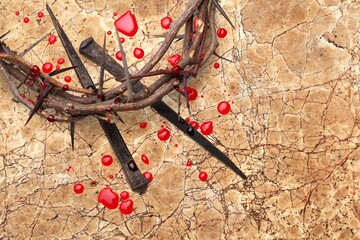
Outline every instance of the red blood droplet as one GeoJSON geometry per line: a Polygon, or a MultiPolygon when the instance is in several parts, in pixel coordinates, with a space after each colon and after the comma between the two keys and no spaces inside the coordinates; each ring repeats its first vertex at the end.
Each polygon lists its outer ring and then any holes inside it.
{"type": "Polygon", "coordinates": [[[107,30],[107,35],[111,35],[112,33],[112,31],[110,29],[108,32],[107,30]]]}
{"type": "Polygon", "coordinates": [[[42,12],[38,12],[38,14],[37,14],[39,18],[43,18],[44,17],[44,13],[42,12]]]}
{"type": "Polygon", "coordinates": [[[98,196],[98,202],[103,204],[106,208],[110,209],[114,209],[118,207],[119,203],[119,198],[118,194],[113,191],[110,187],[104,187],[100,192],[98,196]]]}
{"type": "Polygon", "coordinates": [[[190,122],[190,118],[188,117],[184,120],[186,120],[186,122],[190,122]]]}
{"type": "Polygon", "coordinates": [[[149,180],[150,183],[153,179],[153,175],[149,172],[144,172],[143,175],[145,178],[149,180]]]}
{"type": "Polygon", "coordinates": [[[171,18],[167,16],[168,17],[164,17],[161,21],[161,24],[162,28],[166,29],[170,29],[171,23],[173,22],[172,18],[171,18]]]}
{"type": "Polygon", "coordinates": [[[70,166],[68,166],[66,170],[68,173],[70,171],[72,167],[70,166]]]}
{"type": "Polygon", "coordinates": [[[23,22],[25,23],[27,23],[31,20],[27,17],[24,17],[23,22]]]}
{"type": "Polygon", "coordinates": [[[18,11],[16,11],[15,14],[17,16],[19,16],[20,12],[18,11]]]}
{"type": "Polygon", "coordinates": [[[75,184],[73,188],[74,188],[74,192],[77,194],[80,194],[84,192],[84,188],[83,184],[77,183],[79,184],[75,184]]]}
{"type": "Polygon", "coordinates": [[[126,191],[122,191],[120,194],[120,198],[123,200],[127,200],[129,197],[129,193],[126,191]]]}
{"type": "Polygon", "coordinates": [[[60,65],[65,63],[65,59],[63,58],[59,58],[61,59],[58,59],[57,63],[60,64],[60,65]]]}
{"type": "Polygon", "coordinates": [[[121,51],[116,52],[116,55],[115,55],[118,60],[121,61],[122,61],[122,56],[121,51]]]}
{"type": "MultiPolygon", "coordinates": [[[[190,88],[192,87],[187,86],[187,92],[189,101],[192,101],[196,99],[198,95],[198,94],[197,90],[194,88],[190,88]]],[[[185,94],[185,89],[184,87],[181,91],[184,96],[185,94]]]]}
{"type": "Polygon", "coordinates": [[[27,99],[29,103],[31,103],[33,105],[36,103],[31,99],[27,99]]]}
{"type": "Polygon", "coordinates": [[[217,34],[219,38],[225,38],[227,34],[227,30],[223,28],[220,28],[217,30],[217,34]]]}
{"type": "Polygon", "coordinates": [[[55,119],[54,115],[51,114],[47,116],[47,120],[50,122],[54,122],[55,120],[55,119]]]}
{"type": "Polygon", "coordinates": [[[120,99],[121,98],[117,97],[113,100],[114,104],[119,104],[120,103],[120,99]]]}
{"type": "Polygon", "coordinates": [[[173,66],[179,65],[177,64],[179,63],[181,59],[181,55],[180,54],[176,54],[168,58],[168,62],[173,66]]]}
{"type": "Polygon", "coordinates": [[[147,127],[147,122],[140,122],[139,127],[143,129],[147,127]]]}
{"type": "Polygon", "coordinates": [[[42,67],[42,71],[45,73],[50,73],[53,69],[53,65],[49,62],[45,62],[42,67]]]}
{"type": "Polygon", "coordinates": [[[103,165],[106,166],[110,166],[113,162],[113,157],[110,155],[104,155],[101,160],[103,165]]]}
{"type": "Polygon", "coordinates": [[[135,48],[134,51],[134,56],[139,59],[143,58],[144,56],[144,50],[140,48],[135,48]]]}
{"type": "Polygon", "coordinates": [[[213,125],[212,121],[209,121],[202,123],[200,127],[202,134],[206,135],[210,135],[212,133],[213,129],[213,125]]]}
{"type": "Polygon", "coordinates": [[[208,177],[208,174],[205,172],[200,172],[199,177],[200,180],[202,181],[206,181],[208,177]]]}
{"type": "Polygon", "coordinates": [[[149,164],[149,160],[147,156],[144,154],[141,155],[141,159],[147,166],[149,164]]]}
{"type": "Polygon", "coordinates": [[[110,175],[109,178],[112,179],[114,178],[114,175],[110,175]]]}
{"type": "Polygon", "coordinates": [[[191,166],[193,165],[191,161],[189,159],[186,164],[186,166],[190,167],[191,166]]]}
{"type": "Polygon", "coordinates": [[[197,29],[198,19],[197,17],[196,17],[193,22],[193,29],[196,30],[197,29]]]}
{"type": "Polygon", "coordinates": [[[27,96],[24,94],[20,94],[21,97],[24,98],[27,96]]]}
{"type": "Polygon", "coordinates": [[[117,16],[119,14],[117,12],[113,12],[113,16],[117,16]]]}
{"type": "Polygon", "coordinates": [[[217,109],[219,113],[224,115],[225,114],[229,113],[231,109],[231,108],[230,104],[226,101],[223,101],[219,103],[217,107],[217,109]]]}
{"type": "Polygon", "coordinates": [[[125,42],[125,38],[121,37],[120,38],[121,43],[124,43],[125,42]]]}
{"type": "MultiPolygon", "coordinates": [[[[60,65],[57,64],[56,67],[57,71],[58,70],[61,68],[60,65]]],[[[57,77],[58,77],[58,76],[57,75],[57,77]]]]}
{"type": "Polygon", "coordinates": [[[71,82],[72,78],[69,76],[65,76],[64,79],[64,81],[68,83],[71,82]]]}
{"type": "Polygon", "coordinates": [[[62,88],[63,88],[63,91],[68,91],[69,89],[69,88],[68,84],[64,84],[62,88]]]}
{"type": "Polygon", "coordinates": [[[51,45],[55,43],[57,41],[57,37],[55,35],[51,34],[50,33],[48,40],[49,44],[51,44],[51,45]]]}
{"type": "Polygon", "coordinates": [[[133,208],[133,201],[130,199],[129,199],[122,201],[120,204],[120,205],[119,209],[122,214],[127,215],[131,214],[132,213],[134,209],[133,208]]]}
{"type": "Polygon", "coordinates": [[[170,131],[168,129],[164,128],[163,128],[159,130],[157,134],[158,138],[162,141],[165,141],[169,139],[170,137],[170,131]]]}
{"type": "Polygon", "coordinates": [[[195,121],[191,121],[190,124],[196,131],[199,127],[199,126],[198,122],[195,121]]]}
{"type": "Polygon", "coordinates": [[[216,62],[215,64],[214,62],[214,68],[216,69],[220,68],[220,64],[216,62]]]}
{"type": "Polygon", "coordinates": [[[138,25],[135,17],[131,12],[129,9],[127,12],[126,12],[115,21],[115,25],[117,30],[127,36],[132,37],[137,33],[138,29],[138,25]]]}

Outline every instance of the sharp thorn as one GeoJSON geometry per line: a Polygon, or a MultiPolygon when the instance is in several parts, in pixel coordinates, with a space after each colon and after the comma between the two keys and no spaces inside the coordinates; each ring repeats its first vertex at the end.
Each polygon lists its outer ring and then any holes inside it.
{"type": "Polygon", "coordinates": [[[215,52],[213,54],[217,57],[226,61],[231,62],[229,63],[234,63],[234,62],[228,59],[221,56],[215,52]]]}
{"type": "Polygon", "coordinates": [[[0,36],[0,40],[10,33],[10,30],[7,31],[7,32],[0,36]]]}
{"type": "Polygon", "coordinates": [[[49,34],[47,34],[45,35],[32,44],[21,53],[17,56],[22,57],[30,51],[35,47],[46,38],[49,34]]]}
{"type": "Polygon", "coordinates": [[[106,51],[106,37],[107,33],[105,31],[104,36],[103,49],[101,66],[100,71],[99,83],[98,94],[102,94],[104,81],[104,73],[105,67],[106,51]]]}
{"type": "Polygon", "coordinates": [[[72,149],[74,152],[74,143],[75,127],[75,122],[70,122],[70,129],[71,143],[72,149]]]}
{"type": "Polygon", "coordinates": [[[44,100],[48,94],[54,87],[54,85],[47,85],[45,89],[40,95],[37,100],[34,106],[29,115],[29,117],[26,122],[25,125],[26,126],[29,121],[30,121],[33,116],[41,106],[44,100]]]}
{"type": "Polygon", "coordinates": [[[234,30],[235,28],[235,27],[226,13],[223,9],[218,2],[218,0],[212,0],[212,1],[216,7],[227,21],[231,26],[234,30]]]}
{"type": "Polygon", "coordinates": [[[114,114],[118,119],[119,120],[124,124],[125,124],[125,123],[118,113],[116,112],[114,112],[114,114]]]}
{"type": "Polygon", "coordinates": [[[54,76],[56,75],[64,72],[70,70],[77,68],[79,66],[70,66],[72,67],[68,67],[61,69],[57,69],[53,71],[50,73],[49,72],[49,76],[54,76]]]}

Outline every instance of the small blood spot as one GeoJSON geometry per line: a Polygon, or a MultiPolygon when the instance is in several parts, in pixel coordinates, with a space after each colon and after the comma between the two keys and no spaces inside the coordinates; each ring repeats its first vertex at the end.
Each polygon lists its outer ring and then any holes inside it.
{"type": "Polygon", "coordinates": [[[118,207],[119,203],[119,198],[118,194],[113,191],[110,187],[104,187],[100,192],[98,196],[98,202],[103,204],[106,208],[110,209],[114,209],[118,207]]]}
{"type": "Polygon", "coordinates": [[[44,13],[42,12],[38,12],[38,14],[37,14],[39,18],[43,18],[44,17],[44,13]]]}
{"type": "Polygon", "coordinates": [[[165,141],[169,139],[170,137],[170,131],[168,129],[164,128],[163,128],[159,130],[157,134],[158,138],[162,141],[165,141]]]}
{"type": "Polygon", "coordinates": [[[122,61],[122,56],[121,51],[118,51],[118,53],[117,51],[115,55],[117,60],[122,61]]]}
{"type": "Polygon", "coordinates": [[[144,172],[143,175],[145,178],[149,180],[150,183],[153,179],[153,175],[149,172],[144,172]]]}
{"type": "Polygon", "coordinates": [[[189,159],[186,163],[186,166],[191,167],[193,164],[189,159]]]}
{"type": "Polygon", "coordinates": [[[18,11],[16,11],[15,14],[17,16],[19,16],[20,12],[18,11]]]}
{"type": "Polygon", "coordinates": [[[64,79],[64,81],[68,83],[71,82],[72,78],[69,76],[65,76],[64,79]]]}
{"type": "Polygon", "coordinates": [[[135,17],[131,12],[129,9],[127,12],[126,12],[121,16],[114,22],[117,29],[120,32],[127,36],[132,37],[137,33],[138,29],[138,25],[135,17]]]}
{"type": "Polygon", "coordinates": [[[215,64],[214,62],[214,68],[216,69],[220,68],[220,64],[216,62],[215,64]]]}
{"type": "Polygon", "coordinates": [[[191,121],[190,124],[193,128],[197,130],[199,127],[199,126],[198,122],[194,121],[191,121]]]}
{"type": "Polygon", "coordinates": [[[206,181],[208,177],[208,174],[205,172],[200,172],[199,177],[200,180],[202,181],[206,181]]]}
{"type": "Polygon", "coordinates": [[[51,115],[51,114],[47,116],[47,120],[50,122],[54,122],[55,120],[55,119],[54,115],[51,115]]]}
{"type": "Polygon", "coordinates": [[[60,65],[65,63],[65,62],[64,58],[59,58],[61,59],[58,59],[57,63],[60,64],[60,65]]]}
{"type": "Polygon", "coordinates": [[[42,71],[45,73],[50,73],[53,69],[53,65],[49,62],[45,62],[42,67],[42,71]]]}
{"type": "Polygon", "coordinates": [[[217,34],[219,38],[225,38],[227,34],[227,30],[223,28],[220,28],[217,30],[217,34]]]}
{"type": "Polygon", "coordinates": [[[173,22],[172,18],[171,18],[167,16],[168,17],[164,17],[161,21],[161,24],[162,28],[166,29],[170,29],[171,23],[173,22]]]}
{"type": "Polygon", "coordinates": [[[181,59],[181,55],[179,54],[174,54],[174,55],[168,58],[168,62],[173,66],[174,66],[178,65],[181,59]]]}
{"type": "Polygon", "coordinates": [[[112,33],[112,31],[110,29],[108,32],[107,30],[107,35],[111,35],[112,33]]]}
{"type": "Polygon", "coordinates": [[[119,208],[120,212],[125,215],[128,215],[132,213],[134,209],[133,208],[133,201],[131,199],[127,199],[127,200],[122,201],[119,208]]]}
{"type": "Polygon", "coordinates": [[[84,192],[84,188],[83,184],[77,183],[79,184],[75,184],[73,188],[75,193],[78,194],[80,194],[84,192]]]}
{"type": "Polygon", "coordinates": [[[106,155],[102,156],[102,157],[101,161],[104,166],[110,166],[113,162],[113,157],[110,155],[106,155]]]}
{"type": "Polygon", "coordinates": [[[142,154],[141,157],[142,162],[144,162],[147,166],[149,164],[149,160],[147,156],[144,154],[142,154]]]}
{"type": "Polygon", "coordinates": [[[120,198],[123,200],[127,200],[129,197],[129,193],[126,191],[122,191],[120,194],[120,198]]]}
{"type": "Polygon", "coordinates": [[[24,17],[23,22],[25,23],[27,23],[31,20],[27,17],[24,17]]]}
{"type": "Polygon", "coordinates": [[[144,56],[144,50],[140,48],[135,48],[134,51],[134,56],[139,59],[143,58],[144,56]]]}
{"type": "Polygon", "coordinates": [[[230,112],[231,108],[230,104],[226,101],[223,101],[219,103],[217,107],[217,109],[219,113],[224,115],[230,112]]]}
{"type": "Polygon", "coordinates": [[[143,129],[147,127],[147,122],[140,122],[139,126],[141,126],[139,127],[143,129]]]}
{"type": "Polygon", "coordinates": [[[69,88],[68,84],[64,84],[62,88],[64,92],[65,91],[68,91],[69,89],[69,88]]]}
{"type": "Polygon", "coordinates": [[[204,135],[210,135],[212,133],[213,129],[213,125],[212,121],[209,121],[202,123],[200,127],[201,131],[204,135]]]}

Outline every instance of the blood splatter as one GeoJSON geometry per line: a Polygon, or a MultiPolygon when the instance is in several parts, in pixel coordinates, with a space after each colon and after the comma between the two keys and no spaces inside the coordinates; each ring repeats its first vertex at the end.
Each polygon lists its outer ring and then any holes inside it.
{"type": "Polygon", "coordinates": [[[112,33],[112,31],[110,29],[108,32],[107,30],[107,35],[111,35],[112,33]]]}
{"type": "Polygon", "coordinates": [[[120,198],[123,200],[125,200],[129,198],[129,193],[126,191],[122,191],[120,194],[120,198]]]}
{"type": "Polygon", "coordinates": [[[64,79],[64,81],[68,83],[71,82],[72,78],[69,76],[65,76],[64,79]]]}
{"type": "Polygon", "coordinates": [[[23,20],[24,23],[27,23],[31,20],[27,17],[24,17],[23,20]]]}
{"type": "Polygon", "coordinates": [[[198,122],[194,121],[191,121],[190,124],[193,128],[197,130],[199,127],[199,126],[198,122]]]}
{"type": "Polygon", "coordinates": [[[217,109],[219,113],[224,115],[230,112],[231,108],[230,104],[226,101],[223,101],[219,103],[217,107],[217,109]]]}
{"type": "Polygon", "coordinates": [[[66,170],[68,173],[70,171],[72,167],[70,166],[68,166],[66,170]]]}
{"type": "Polygon", "coordinates": [[[59,58],[61,59],[58,59],[57,63],[60,64],[60,65],[65,63],[65,59],[63,58],[59,58]]]}
{"type": "Polygon", "coordinates": [[[40,11],[41,12],[37,12],[39,13],[37,14],[39,18],[43,18],[44,17],[44,13],[40,11]]]}
{"type": "Polygon", "coordinates": [[[19,10],[18,12],[17,10],[15,13],[16,16],[19,16],[20,14],[19,10]]]}
{"type": "Polygon", "coordinates": [[[150,183],[153,179],[153,177],[152,173],[148,172],[144,172],[143,175],[147,180],[149,180],[150,183]]]}
{"type": "Polygon", "coordinates": [[[113,12],[113,16],[117,16],[119,14],[117,12],[113,12]]]}
{"type": "Polygon", "coordinates": [[[134,51],[134,56],[139,59],[143,58],[144,56],[144,50],[140,48],[135,48],[134,51]]]}
{"type": "Polygon", "coordinates": [[[158,138],[162,141],[165,141],[169,139],[170,138],[170,134],[171,135],[169,130],[165,128],[163,128],[159,130],[157,134],[158,138]]]}
{"type": "Polygon", "coordinates": [[[113,162],[113,157],[110,155],[106,155],[102,156],[102,157],[101,161],[104,166],[110,166],[113,162]]]}
{"type": "Polygon", "coordinates": [[[227,30],[223,28],[220,28],[217,30],[217,34],[219,38],[225,38],[227,34],[227,30]]]}
{"type": "Polygon", "coordinates": [[[189,159],[186,163],[186,166],[191,167],[193,164],[189,159]]]}
{"type": "Polygon", "coordinates": [[[139,127],[143,129],[147,127],[147,122],[140,122],[139,127]]]}
{"type": "Polygon", "coordinates": [[[179,54],[174,54],[174,55],[170,57],[167,59],[169,63],[173,66],[174,66],[178,65],[181,59],[181,55],[179,54]]]}
{"type": "Polygon", "coordinates": [[[49,44],[52,45],[56,43],[57,39],[57,37],[55,35],[51,34],[50,33],[48,40],[49,44]]]}
{"type": "Polygon", "coordinates": [[[213,129],[213,123],[212,121],[209,121],[202,123],[200,127],[200,129],[202,133],[202,134],[206,135],[210,135],[212,133],[213,129]]]}
{"type": "Polygon", "coordinates": [[[205,172],[200,172],[199,177],[200,180],[202,181],[206,181],[208,177],[208,174],[205,172]]]}
{"type": "Polygon", "coordinates": [[[161,24],[162,28],[166,29],[170,29],[171,23],[173,22],[172,18],[171,18],[167,16],[168,17],[164,17],[161,21],[161,24]]]}
{"type": "Polygon", "coordinates": [[[220,68],[220,64],[216,62],[215,64],[214,62],[214,68],[216,69],[220,68]]]}
{"type": "Polygon", "coordinates": [[[64,84],[62,88],[64,92],[65,91],[68,91],[69,89],[69,85],[68,84],[64,84]]]}
{"type": "Polygon", "coordinates": [[[55,120],[55,116],[51,114],[47,116],[47,120],[50,122],[54,122],[55,120]]]}
{"type": "Polygon", "coordinates": [[[110,187],[104,187],[100,192],[98,196],[98,202],[103,204],[106,208],[110,209],[114,209],[118,207],[119,203],[119,198],[118,194],[113,191],[110,187]]]}
{"type": "Polygon", "coordinates": [[[84,188],[83,184],[77,183],[79,184],[75,184],[73,188],[75,193],[78,194],[80,194],[84,192],[84,188]]]}
{"type": "Polygon", "coordinates": [[[45,62],[42,67],[42,71],[45,73],[49,73],[53,70],[53,66],[52,63],[48,62],[45,62]]]}
{"type": "Polygon", "coordinates": [[[147,156],[144,154],[142,154],[141,157],[142,162],[144,162],[147,166],[149,164],[149,160],[147,156]]]}
{"type": "Polygon", "coordinates": [[[138,29],[138,25],[135,17],[131,12],[129,9],[127,12],[126,12],[115,21],[115,25],[117,30],[127,36],[132,37],[137,33],[138,29]]]}
{"type": "Polygon", "coordinates": [[[133,208],[133,201],[130,199],[129,199],[122,201],[120,204],[120,205],[119,209],[122,214],[127,215],[131,214],[132,213],[134,209],[133,208]]]}
{"type": "Polygon", "coordinates": [[[117,51],[115,55],[117,60],[122,61],[122,56],[121,51],[118,51],[118,53],[117,51]]]}
{"type": "MultiPolygon", "coordinates": [[[[187,92],[189,101],[192,101],[196,99],[198,95],[198,93],[196,89],[194,88],[190,88],[192,87],[187,86],[187,92]]],[[[181,91],[184,96],[185,96],[185,89],[184,87],[181,91]]]]}

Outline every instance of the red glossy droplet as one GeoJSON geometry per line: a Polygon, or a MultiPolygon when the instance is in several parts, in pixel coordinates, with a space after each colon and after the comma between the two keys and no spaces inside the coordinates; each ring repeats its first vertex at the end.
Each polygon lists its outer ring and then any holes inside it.
{"type": "Polygon", "coordinates": [[[47,116],[47,120],[50,122],[54,122],[55,120],[55,119],[54,115],[51,115],[51,114],[47,116]]]}
{"type": "Polygon", "coordinates": [[[69,88],[68,84],[64,84],[62,88],[63,88],[63,91],[68,91],[69,89],[69,88]]]}
{"type": "Polygon", "coordinates": [[[110,175],[109,178],[112,179],[114,178],[114,175],[110,175]]]}
{"type": "Polygon", "coordinates": [[[120,212],[125,215],[128,215],[132,213],[134,209],[133,208],[133,201],[131,199],[127,199],[127,200],[122,201],[119,208],[120,212]]]}
{"type": "Polygon", "coordinates": [[[104,187],[100,192],[98,196],[98,202],[103,204],[106,208],[110,209],[114,209],[118,207],[119,203],[119,198],[118,194],[113,191],[110,187],[104,187]]]}
{"type": "Polygon", "coordinates": [[[169,139],[170,137],[170,131],[168,129],[164,128],[163,128],[159,130],[157,134],[158,138],[162,141],[165,141],[169,139]]]}
{"type": "Polygon", "coordinates": [[[193,29],[196,30],[197,29],[198,19],[197,17],[196,17],[193,22],[193,29]]]}
{"type": "Polygon", "coordinates": [[[202,181],[206,181],[208,177],[208,174],[205,172],[200,172],[199,177],[200,180],[202,181]]]}
{"type": "Polygon", "coordinates": [[[20,94],[21,97],[24,98],[27,96],[24,94],[20,94]]]}
{"type": "Polygon", "coordinates": [[[104,155],[101,160],[103,165],[106,166],[110,166],[113,162],[113,157],[110,155],[104,155]]]}
{"type": "MultiPolygon", "coordinates": [[[[58,70],[62,67],[61,66],[57,64],[56,67],[57,71],[58,70]]],[[[59,76],[56,77],[59,78],[59,76]]]]}
{"type": "Polygon", "coordinates": [[[66,170],[68,173],[70,171],[72,167],[70,166],[68,166],[66,170]]]}
{"type": "Polygon", "coordinates": [[[152,182],[153,178],[153,177],[152,173],[148,172],[144,172],[143,175],[145,178],[149,180],[149,182],[152,182]]]}
{"type": "MultiPolygon", "coordinates": [[[[187,86],[187,92],[189,101],[192,101],[196,99],[198,95],[198,93],[196,89],[194,88],[190,88],[192,87],[187,86]]],[[[185,89],[184,87],[181,91],[184,96],[185,96],[185,89]]]]}
{"type": "Polygon", "coordinates": [[[191,121],[190,124],[196,131],[199,127],[199,126],[198,122],[195,121],[191,121]]]}
{"type": "Polygon", "coordinates": [[[147,122],[140,122],[139,127],[143,129],[147,127],[147,122]]]}
{"type": "Polygon", "coordinates": [[[113,16],[117,16],[119,14],[117,12],[113,12],[113,16]]]}
{"type": "Polygon", "coordinates": [[[77,183],[79,184],[75,184],[73,188],[75,193],[78,194],[80,194],[84,192],[84,188],[83,184],[77,183]]]}
{"type": "Polygon", "coordinates": [[[214,68],[216,69],[220,68],[220,64],[216,62],[215,64],[214,62],[214,68]]]}
{"type": "Polygon", "coordinates": [[[16,11],[15,14],[17,16],[19,16],[20,12],[18,11],[16,11]]]}
{"type": "Polygon", "coordinates": [[[144,50],[140,48],[135,48],[134,51],[134,56],[139,59],[143,58],[144,56],[144,50]]]}
{"type": "Polygon", "coordinates": [[[149,160],[147,156],[144,154],[141,155],[141,159],[147,166],[149,164],[149,160]]]}
{"type": "Polygon", "coordinates": [[[132,37],[137,33],[138,29],[138,25],[135,17],[131,12],[129,9],[127,12],[126,12],[115,21],[115,25],[117,30],[127,36],[132,37]]]}
{"type": "Polygon", "coordinates": [[[122,191],[120,194],[120,198],[123,200],[127,200],[129,197],[129,193],[126,191],[122,191]]]}
{"type": "Polygon", "coordinates": [[[57,37],[55,35],[51,34],[50,33],[48,40],[48,41],[50,45],[55,44],[57,40],[57,37]]]}
{"type": "Polygon", "coordinates": [[[65,59],[63,58],[59,58],[61,59],[58,59],[57,63],[60,64],[60,65],[65,63],[65,59]]]}
{"type": "Polygon", "coordinates": [[[114,104],[119,104],[120,103],[120,99],[121,98],[117,97],[113,100],[114,104]]]}
{"type": "Polygon", "coordinates": [[[111,35],[112,33],[112,31],[110,29],[108,32],[107,30],[107,35],[111,35]]]}
{"type": "Polygon", "coordinates": [[[49,62],[45,62],[42,67],[42,71],[45,73],[50,73],[53,69],[53,65],[49,62]]]}
{"type": "Polygon", "coordinates": [[[225,114],[229,113],[231,109],[231,108],[230,104],[226,101],[223,101],[219,103],[217,107],[217,109],[219,113],[224,115],[225,114]]]}
{"type": "Polygon", "coordinates": [[[27,23],[31,20],[27,17],[24,17],[23,22],[25,23],[27,23]]]}
{"type": "Polygon", "coordinates": [[[29,103],[31,103],[33,105],[36,103],[31,99],[27,99],[29,103]]]}
{"type": "Polygon", "coordinates": [[[178,65],[181,59],[181,55],[180,54],[176,54],[168,58],[168,62],[173,66],[174,66],[178,65]]]}
{"type": "Polygon", "coordinates": [[[186,166],[190,167],[191,166],[193,165],[191,161],[189,159],[186,164],[186,166]]]}
{"type": "Polygon", "coordinates": [[[170,29],[171,23],[173,22],[172,18],[171,18],[167,16],[168,17],[164,17],[161,21],[161,24],[162,28],[166,29],[170,29]]]}
{"type": "Polygon", "coordinates": [[[64,79],[64,81],[68,83],[71,82],[72,78],[69,76],[65,76],[64,79]]]}
{"type": "Polygon", "coordinates": [[[227,30],[223,28],[220,28],[217,30],[217,34],[219,38],[225,38],[227,34],[227,30]]]}
{"type": "Polygon", "coordinates": [[[38,12],[38,14],[37,14],[39,18],[43,18],[44,17],[44,13],[42,12],[38,12]]]}
{"type": "Polygon", "coordinates": [[[122,61],[122,56],[121,51],[120,51],[116,52],[116,53],[115,57],[116,55],[116,59],[119,59],[117,60],[122,61]]]}
{"type": "Polygon", "coordinates": [[[201,133],[202,131],[202,134],[206,135],[210,135],[212,133],[213,129],[213,125],[212,121],[209,121],[202,123],[200,127],[201,133]]]}

